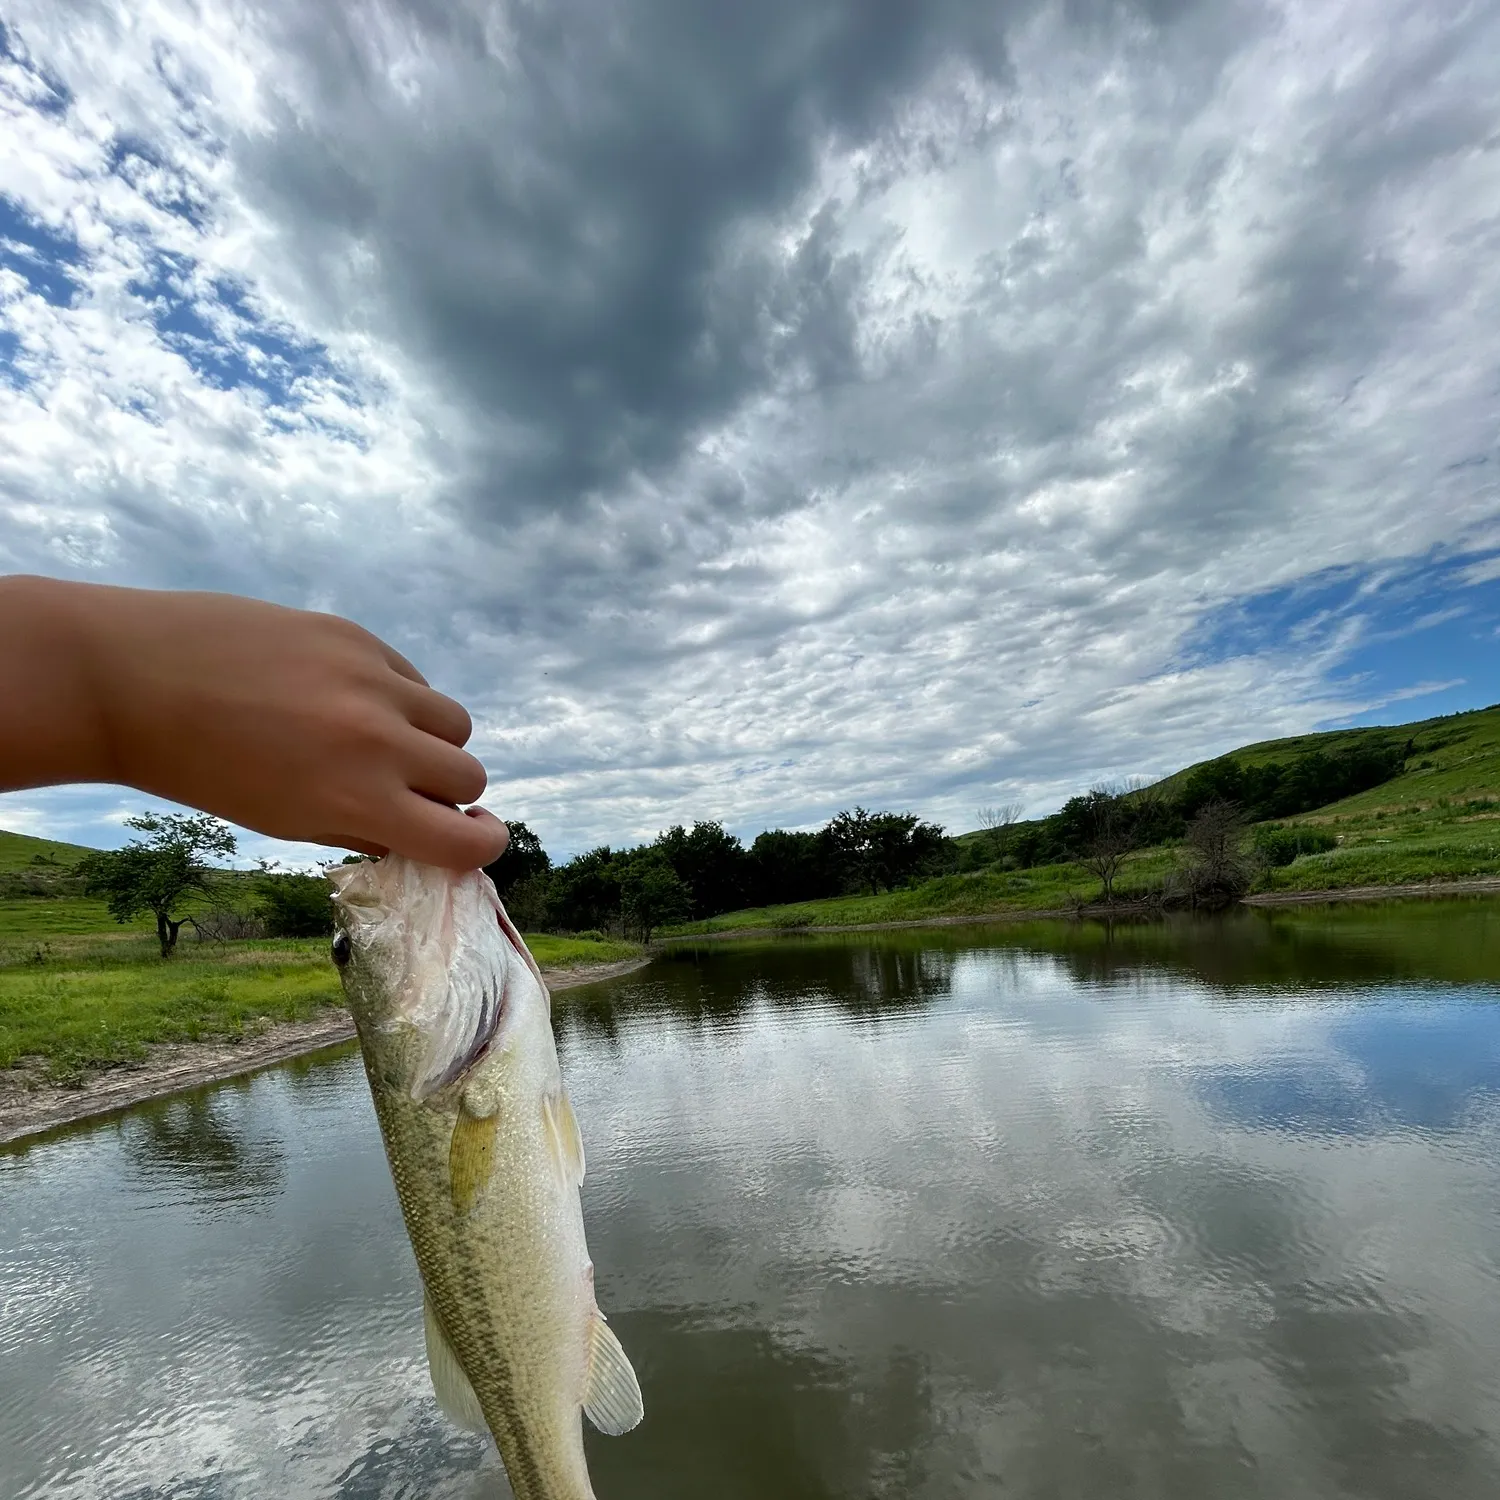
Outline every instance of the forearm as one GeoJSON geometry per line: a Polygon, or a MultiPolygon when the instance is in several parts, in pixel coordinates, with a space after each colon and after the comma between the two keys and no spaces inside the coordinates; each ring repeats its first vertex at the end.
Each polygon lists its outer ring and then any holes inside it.
{"type": "Polygon", "coordinates": [[[116,783],[203,810],[270,836],[377,853],[389,850],[431,863],[471,869],[498,857],[508,837],[502,823],[481,809],[457,810],[485,790],[485,767],[464,749],[471,722],[461,705],[433,690],[412,665],[373,635],[345,619],[222,594],[156,591],[8,576],[0,579],[0,790],[91,780],[116,783]]]}
{"type": "Polygon", "coordinates": [[[0,790],[74,782],[113,780],[113,771],[88,641],[102,596],[115,591],[30,576],[0,576],[0,790]]]}

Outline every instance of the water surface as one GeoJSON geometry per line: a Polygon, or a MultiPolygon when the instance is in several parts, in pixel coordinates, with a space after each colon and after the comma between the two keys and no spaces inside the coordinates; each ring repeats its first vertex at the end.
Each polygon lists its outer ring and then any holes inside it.
{"type": "MultiPolygon", "coordinates": [[[[627,1438],[589,1440],[600,1500],[762,1497],[1492,1497],[1500,1492],[1500,904],[1474,900],[1113,929],[1052,924],[689,948],[629,978],[558,999],[561,1055],[589,1153],[585,1206],[601,1301],[641,1373],[648,1419],[627,1438]]],[[[23,1497],[491,1497],[509,1494],[493,1451],[439,1417],[422,1367],[419,1293],[357,1058],[347,1050],[150,1106],[0,1155],[0,1495],[23,1497]]]]}

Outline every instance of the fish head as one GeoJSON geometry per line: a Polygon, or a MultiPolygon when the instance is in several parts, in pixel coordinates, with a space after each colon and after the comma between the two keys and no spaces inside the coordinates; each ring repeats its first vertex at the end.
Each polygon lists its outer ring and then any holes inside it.
{"type": "Polygon", "coordinates": [[[363,1035],[411,1029],[418,1045],[402,1050],[410,1059],[409,1075],[401,1082],[420,1103],[461,1080],[484,1055],[499,1049],[522,1015],[541,1005],[544,1024],[548,1003],[545,985],[524,942],[509,919],[490,879],[480,870],[458,872],[392,856],[331,867],[325,872],[333,883],[337,931],[332,948],[347,1000],[363,1035]]]}

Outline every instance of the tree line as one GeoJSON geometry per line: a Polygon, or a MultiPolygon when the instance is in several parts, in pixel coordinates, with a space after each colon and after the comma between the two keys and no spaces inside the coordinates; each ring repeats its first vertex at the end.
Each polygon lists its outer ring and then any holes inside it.
{"type": "Polygon", "coordinates": [[[488,871],[521,925],[567,931],[624,929],[648,939],[660,927],[749,907],[789,904],[861,892],[873,894],[944,873],[1079,863],[1100,879],[1102,899],[1112,900],[1119,870],[1130,853],[1172,842],[1184,845],[1182,885],[1196,901],[1235,894],[1246,888],[1255,863],[1278,864],[1332,846],[1332,837],[1318,830],[1262,829],[1252,852],[1242,849],[1247,825],[1302,814],[1379,784],[1400,773],[1413,748],[1411,742],[1367,741],[1340,752],[1311,751],[1284,761],[1252,765],[1227,756],[1198,767],[1179,782],[1096,787],[1071,798],[1051,816],[1022,823],[1017,806],[980,811],[981,835],[960,842],[910,813],[843,811],[817,831],[768,830],[747,846],[715,820],[672,826],[648,844],[618,850],[605,844],[554,867],[540,841],[522,821],[511,820],[512,846],[488,871]]]}
{"type": "MultiPolygon", "coordinates": [[[[1250,765],[1229,756],[1199,766],[1178,782],[1091,788],[1047,818],[1021,822],[1017,806],[981,811],[982,832],[959,842],[910,812],[845,810],[814,831],[776,829],[762,832],[747,846],[715,820],[673,825],[646,844],[623,848],[601,845],[556,866],[524,820],[510,820],[510,847],[487,871],[522,929],[584,932],[627,931],[646,940],[664,926],[749,907],[789,904],[863,892],[876,894],[944,873],[1077,862],[1097,876],[1107,902],[1124,860],[1137,850],[1172,842],[1184,846],[1180,887],[1192,900],[1230,897],[1246,889],[1255,863],[1277,865],[1332,846],[1332,836],[1317,829],[1261,827],[1246,850],[1247,825],[1296,816],[1381,784],[1400,773],[1414,748],[1412,741],[1367,740],[1340,752],[1311,751],[1284,761],[1250,765]]],[[[153,914],[163,957],[171,955],[185,923],[201,938],[322,936],[333,931],[328,885],[324,877],[262,868],[257,875],[231,875],[209,864],[236,851],[231,829],[208,815],[146,814],[126,821],[139,836],[123,848],[91,854],[69,876],[125,923],[144,911],[153,914]]]]}
{"type": "Polygon", "coordinates": [[[603,844],[554,867],[536,835],[520,820],[510,820],[511,847],[487,870],[520,925],[570,931],[626,929],[646,939],[660,927],[747,907],[799,902],[862,892],[877,894],[955,866],[954,846],[941,827],[912,814],[857,808],[839,813],[817,831],[767,830],[747,846],[715,820],[671,826],[649,843],[621,849],[603,844]]]}

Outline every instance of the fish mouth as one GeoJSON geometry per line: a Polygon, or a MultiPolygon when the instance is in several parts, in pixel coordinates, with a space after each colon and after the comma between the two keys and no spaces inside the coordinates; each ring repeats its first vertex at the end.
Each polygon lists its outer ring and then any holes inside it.
{"type": "Polygon", "coordinates": [[[393,999],[385,1024],[412,1026],[424,1040],[423,1052],[409,1087],[413,1101],[424,1102],[458,1082],[484,1057],[502,1034],[509,1009],[506,992],[520,962],[541,982],[540,973],[502,905],[491,881],[480,871],[456,872],[388,855],[380,860],[331,867],[327,872],[336,889],[334,899],[354,950],[369,955],[393,999]]]}

